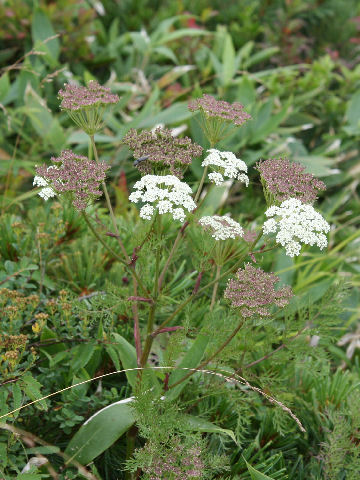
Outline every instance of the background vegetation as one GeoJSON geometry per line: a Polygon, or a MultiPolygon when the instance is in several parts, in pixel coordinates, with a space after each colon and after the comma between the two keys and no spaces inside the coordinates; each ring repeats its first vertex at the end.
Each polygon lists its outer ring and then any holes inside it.
{"type": "MultiPolygon", "coordinates": [[[[138,175],[122,139],[130,128],[179,127],[201,145],[205,140],[187,108],[188,100],[207,92],[227,101],[241,101],[254,119],[223,145],[252,166],[260,159],[284,155],[301,163],[328,185],[318,207],[332,226],[326,253],[310,250],[293,260],[278,252],[264,257],[268,271],[274,271],[297,294],[297,303],[288,311],[281,335],[270,325],[249,331],[229,349],[220,366],[230,365],[237,370],[237,352],[242,351],[242,376],[291,407],[307,429],[305,434],[282,412],[248,389],[235,392],[217,378],[198,377],[182,392],[181,401],[190,413],[219,426],[211,433],[202,434],[211,455],[223,455],[230,470],[208,478],[261,479],[359,479],[360,470],[360,362],[359,303],[360,263],[359,251],[360,21],[360,6],[356,0],[249,0],[223,1],[94,1],[62,0],[55,2],[23,0],[0,1],[0,174],[1,178],[0,297],[2,323],[0,341],[0,416],[36,398],[126,366],[116,334],[133,343],[126,274],[93,239],[84,221],[69,207],[41,200],[31,186],[36,166],[67,147],[86,155],[88,147],[86,136],[74,128],[66,114],[59,111],[57,93],[64,82],[96,79],[121,96],[120,102],[107,116],[105,129],[95,137],[103,160],[111,164],[109,183],[120,224],[134,230],[124,242],[133,247],[144,232],[139,225],[137,209],[128,202],[128,194],[138,175]],[[204,381],[209,395],[200,397],[204,381]]],[[[33,455],[46,455],[63,478],[78,478],[77,468],[65,467],[61,455],[82,423],[102,407],[131,395],[131,381],[124,375],[115,375],[66,391],[9,416],[0,431],[0,477],[27,479],[51,478],[51,472],[28,462],[33,455]],[[19,428],[43,439],[44,445],[29,434],[19,434],[19,428]]],[[[211,212],[229,211],[249,227],[261,222],[264,208],[261,186],[255,173],[246,193],[234,190],[209,195],[208,206],[211,212]]],[[[88,470],[102,479],[124,478],[125,439],[124,435],[94,459],[88,470]]],[[[208,328],[209,334],[229,331],[220,306],[208,317],[206,297],[185,317],[190,329],[208,328]]],[[[168,287],[176,298],[193,285],[196,266],[189,257],[168,287]]],[[[172,336],[169,358],[163,359],[161,342],[153,353],[154,364],[174,361],[185,337],[172,336]]],[[[140,406],[146,414],[139,422],[155,432],[159,421],[145,395],[140,406]]],[[[200,161],[194,162],[185,179],[192,184],[201,177],[200,161]]],[[[93,213],[104,223],[108,221],[100,201],[93,213]]],[[[176,421],[175,415],[164,416],[165,425],[176,421]]]]}

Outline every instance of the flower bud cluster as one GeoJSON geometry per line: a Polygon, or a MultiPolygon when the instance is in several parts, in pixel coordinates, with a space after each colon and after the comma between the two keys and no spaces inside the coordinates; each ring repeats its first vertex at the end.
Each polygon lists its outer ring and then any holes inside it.
{"type": "Polygon", "coordinates": [[[206,230],[210,230],[212,234],[211,236],[216,240],[222,240],[233,239],[238,238],[242,236],[244,232],[240,224],[228,216],[219,216],[215,215],[213,216],[205,216],[200,218],[199,222],[206,230]]]}
{"type": "Polygon", "coordinates": [[[96,163],[83,156],[76,154],[69,150],[64,150],[58,158],[52,157],[52,161],[60,164],[60,166],[48,166],[44,165],[37,167],[36,171],[37,175],[34,179],[34,185],[46,187],[38,193],[46,200],[56,194],[72,193],[73,198],[73,205],[79,210],[84,210],[90,202],[101,195],[102,193],[99,189],[100,185],[104,180],[106,176],[106,170],[110,167],[103,162],[96,163]]]}
{"type": "Polygon", "coordinates": [[[251,317],[255,315],[266,316],[270,315],[270,308],[273,304],[279,307],[283,307],[288,304],[289,300],[293,295],[291,288],[288,286],[284,287],[279,290],[275,290],[275,284],[279,279],[275,274],[264,272],[262,269],[253,267],[251,264],[246,264],[244,268],[237,271],[234,279],[229,280],[223,297],[231,301],[232,307],[240,308],[241,317],[251,317]]]}
{"type": "Polygon", "coordinates": [[[291,198],[282,202],[280,206],[272,206],[264,213],[270,219],[265,222],[263,226],[263,234],[276,233],[276,241],[285,247],[286,254],[291,257],[299,255],[301,248],[301,242],[308,245],[317,245],[321,250],[327,246],[327,239],[324,233],[329,233],[330,227],[327,221],[309,204],[303,204],[299,199],[291,198]]]}
{"type": "Polygon", "coordinates": [[[141,201],[146,203],[140,210],[140,217],[146,219],[150,220],[156,211],[160,214],[171,213],[174,220],[184,221],[186,216],[185,209],[189,212],[195,209],[196,205],[191,196],[192,192],[190,186],[185,183],[180,181],[176,176],[172,175],[159,176],[155,175],[145,175],[142,179],[134,184],[134,192],[130,194],[129,199],[132,202],[137,203],[141,201]]]}
{"type": "Polygon", "coordinates": [[[119,95],[113,94],[109,88],[102,86],[96,81],[92,80],[88,82],[87,87],[82,86],[78,86],[74,84],[65,84],[63,89],[58,92],[58,95],[61,100],[60,108],[65,110],[76,111],[90,107],[105,106],[119,102],[119,95]]]}
{"type": "Polygon", "coordinates": [[[248,186],[249,182],[248,176],[243,172],[247,172],[247,165],[242,160],[237,158],[233,152],[224,152],[214,149],[208,149],[209,155],[202,161],[202,166],[209,166],[216,171],[214,171],[208,175],[209,179],[217,185],[221,185],[225,181],[224,177],[236,179],[243,182],[248,186]]]}
{"type": "Polygon", "coordinates": [[[140,172],[147,174],[156,173],[171,173],[179,178],[183,178],[183,172],[191,163],[193,158],[201,156],[203,149],[202,147],[194,143],[188,137],[178,138],[173,136],[171,130],[162,128],[158,128],[153,131],[146,131],[138,132],[134,129],[131,129],[124,138],[123,142],[129,146],[134,152],[134,158],[146,158],[135,165],[140,172]]]}
{"type": "Polygon", "coordinates": [[[278,159],[274,158],[257,163],[256,168],[260,173],[265,189],[265,197],[268,192],[272,196],[273,201],[280,203],[290,198],[295,198],[305,203],[312,203],[316,200],[318,192],[326,189],[325,184],[310,174],[304,172],[305,167],[300,164],[295,162],[291,162],[287,159],[283,158],[278,159]]]}
{"type": "Polygon", "coordinates": [[[212,95],[204,94],[202,98],[198,98],[190,101],[188,107],[190,111],[194,111],[199,110],[203,112],[206,118],[215,118],[227,122],[232,123],[237,126],[241,126],[251,117],[244,109],[244,107],[241,103],[237,102],[231,104],[225,101],[218,101],[212,95]]]}

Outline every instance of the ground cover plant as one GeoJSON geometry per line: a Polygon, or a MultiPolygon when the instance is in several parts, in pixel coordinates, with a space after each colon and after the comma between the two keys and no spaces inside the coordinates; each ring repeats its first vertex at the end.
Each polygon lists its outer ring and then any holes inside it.
{"type": "Polygon", "coordinates": [[[245,2],[240,15],[239,1],[223,12],[218,6],[165,3],[150,22],[147,11],[160,6],[145,0],[132,16],[133,2],[91,4],[67,0],[59,7],[43,2],[5,2],[1,7],[10,23],[0,23],[2,68],[0,77],[1,173],[0,299],[2,324],[0,340],[0,477],[27,479],[55,478],[140,479],[216,478],[231,479],[356,479],[359,475],[359,248],[358,156],[360,79],[356,31],[358,8],[355,2],[342,9],[337,2],[245,2]],[[331,32],[321,35],[327,21],[340,13],[349,28],[331,32]]]}

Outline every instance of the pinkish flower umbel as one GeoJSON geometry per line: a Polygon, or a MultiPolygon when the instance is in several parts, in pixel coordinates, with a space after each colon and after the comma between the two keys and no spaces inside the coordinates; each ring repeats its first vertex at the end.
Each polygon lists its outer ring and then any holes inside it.
{"type": "Polygon", "coordinates": [[[112,93],[110,89],[101,85],[96,81],[92,80],[88,82],[87,87],[75,85],[76,84],[65,84],[63,89],[58,92],[58,95],[61,100],[60,108],[65,110],[76,111],[89,107],[100,106],[105,106],[111,104],[116,104],[119,100],[118,95],[112,93]]]}
{"type": "Polygon", "coordinates": [[[291,198],[295,198],[304,203],[313,203],[316,199],[319,191],[326,189],[326,185],[311,174],[304,172],[305,167],[298,163],[292,162],[285,158],[272,158],[257,163],[256,168],[260,173],[262,182],[264,187],[264,194],[269,205],[280,203],[291,198]]]}
{"type": "Polygon", "coordinates": [[[147,158],[136,165],[140,172],[147,174],[165,174],[169,173],[182,179],[184,170],[190,165],[194,157],[200,157],[203,151],[202,147],[192,142],[190,138],[186,137],[180,138],[173,136],[171,130],[163,128],[158,128],[153,131],[146,131],[138,132],[134,129],[131,129],[124,138],[123,142],[129,146],[134,152],[134,158],[147,158]]]}
{"type": "Polygon", "coordinates": [[[102,162],[97,163],[84,156],[78,155],[68,149],[62,152],[58,158],[52,157],[52,161],[59,165],[48,166],[44,165],[37,167],[36,172],[37,176],[46,182],[46,188],[50,188],[57,194],[64,194],[68,193],[72,194],[73,202],[74,207],[80,210],[84,210],[91,202],[102,194],[99,188],[101,184],[105,179],[109,166],[102,162]]]}
{"type": "Polygon", "coordinates": [[[229,280],[223,297],[231,301],[232,307],[238,308],[243,317],[251,317],[255,315],[266,316],[270,316],[270,308],[273,304],[279,307],[284,307],[289,301],[293,294],[291,288],[287,286],[275,291],[275,284],[279,279],[275,274],[264,272],[262,269],[253,267],[251,264],[246,264],[244,268],[237,271],[234,279],[229,280]]]}
{"type": "Polygon", "coordinates": [[[237,126],[243,125],[243,124],[252,117],[244,110],[244,106],[240,102],[235,102],[231,104],[222,100],[216,100],[212,95],[204,94],[202,98],[198,98],[190,101],[188,107],[190,111],[194,111],[199,110],[203,112],[207,118],[211,117],[224,120],[223,121],[232,123],[237,126]]]}
{"type": "Polygon", "coordinates": [[[89,135],[93,135],[103,127],[103,115],[106,108],[110,105],[116,104],[119,100],[118,95],[112,93],[109,88],[100,85],[98,82],[92,80],[88,82],[87,87],[82,86],[78,86],[74,84],[65,84],[64,88],[58,92],[58,96],[61,100],[60,108],[66,111],[73,121],[77,125],[89,135]]]}

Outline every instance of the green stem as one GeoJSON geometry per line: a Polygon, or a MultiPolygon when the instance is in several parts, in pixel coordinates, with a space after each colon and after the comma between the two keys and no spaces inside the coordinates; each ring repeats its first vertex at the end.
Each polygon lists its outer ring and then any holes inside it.
{"type": "Polygon", "coordinates": [[[179,380],[170,386],[169,385],[169,390],[173,388],[181,383],[191,376],[197,371],[202,369],[210,363],[214,358],[218,356],[221,352],[231,341],[236,335],[244,324],[243,318],[235,329],[222,345],[220,346],[212,356],[200,364],[196,369],[189,372],[183,377],[179,380]]]}
{"type": "MultiPolygon", "coordinates": [[[[134,425],[127,431],[126,440],[127,438],[126,445],[126,460],[129,460],[132,456],[134,452],[135,448],[136,439],[138,431],[138,428],[134,425]]],[[[136,477],[131,472],[127,471],[125,473],[125,480],[132,480],[136,477]]]]}
{"type": "Polygon", "coordinates": [[[216,283],[214,283],[213,289],[211,302],[210,307],[210,311],[212,311],[216,300],[216,296],[219,283],[220,274],[221,270],[221,266],[219,265],[217,265],[216,270],[216,278],[215,276],[216,283]]]}
{"type": "MultiPolygon", "coordinates": [[[[123,253],[128,262],[130,262],[131,261],[127,253],[123,243],[120,237],[119,231],[117,225],[116,220],[111,203],[107,188],[105,182],[103,181],[102,183],[102,187],[105,195],[106,201],[112,222],[113,226],[116,236],[116,238],[123,253]]],[[[96,162],[99,163],[99,160],[95,142],[94,139],[94,135],[91,135],[90,137],[93,150],[96,162]]]]}
{"type": "MultiPolygon", "coordinates": [[[[147,335],[141,359],[140,363],[143,368],[145,366],[149,355],[153,340],[152,334],[154,325],[155,313],[157,305],[157,300],[159,293],[158,280],[159,282],[159,273],[161,245],[158,243],[156,251],[155,276],[154,282],[153,303],[150,308],[148,320],[147,325],[147,335]]],[[[156,229],[158,242],[160,242],[161,236],[161,218],[159,214],[157,214],[156,229]]],[[[139,376],[141,376],[141,370],[139,370],[139,376]]]]}
{"type": "Polygon", "coordinates": [[[202,177],[194,200],[196,204],[200,196],[202,189],[206,176],[208,170],[208,166],[207,165],[204,169],[202,177]]]}

